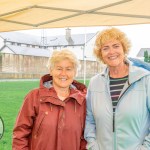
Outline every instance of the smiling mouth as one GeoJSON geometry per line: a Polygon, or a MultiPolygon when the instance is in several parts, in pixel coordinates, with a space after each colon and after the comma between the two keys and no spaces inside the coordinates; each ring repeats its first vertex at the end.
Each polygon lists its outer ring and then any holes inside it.
{"type": "Polygon", "coordinates": [[[65,78],[60,78],[61,81],[67,81],[67,79],[65,78]]]}
{"type": "Polygon", "coordinates": [[[110,60],[114,60],[118,58],[118,56],[112,56],[108,57],[110,60]]]}

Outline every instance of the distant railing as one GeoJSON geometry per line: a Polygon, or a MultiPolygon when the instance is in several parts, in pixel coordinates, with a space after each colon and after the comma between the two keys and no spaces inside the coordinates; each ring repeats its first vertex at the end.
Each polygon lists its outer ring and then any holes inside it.
{"type": "Polygon", "coordinates": [[[5,73],[6,72],[0,72],[0,79],[39,79],[40,77],[44,75],[44,73],[37,73],[39,74],[35,73],[14,73],[10,72],[9,74],[9,72],[5,73]]]}
{"type": "MultiPolygon", "coordinates": [[[[0,72],[0,79],[40,79],[43,75],[48,74],[48,72],[46,73],[47,72],[43,73],[17,73],[13,72],[15,73],[11,72],[0,72]]],[[[83,74],[79,74],[81,75],[76,76],[76,79],[81,79],[85,76],[83,74]]],[[[90,78],[96,74],[97,73],[92,73],[94,74],[90,74],[86,75],[86,78],[90,78]]]]}

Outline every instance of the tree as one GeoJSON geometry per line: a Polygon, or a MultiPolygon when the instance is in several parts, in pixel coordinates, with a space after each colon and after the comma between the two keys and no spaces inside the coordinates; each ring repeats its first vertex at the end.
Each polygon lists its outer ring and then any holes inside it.
{"type": "Polygon", "coordinates": [[[150,63],[150,54],[148,58],[148,63],[150,63]]]}
{"type": "Polygon", "coordinates": [[[148,50],[144,51],[144,60],[145,62],[149,62],[149,60],[148,51],[146,51],[148,50]]]}

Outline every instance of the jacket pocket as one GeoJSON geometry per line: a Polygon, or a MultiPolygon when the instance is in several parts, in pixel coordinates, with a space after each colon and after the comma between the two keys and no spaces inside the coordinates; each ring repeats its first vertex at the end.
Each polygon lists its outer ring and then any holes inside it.
{"type": "Polygon", "coordinates": [[[37,116],[34,126],[34,137],[35,139],[38,135],[40,129],[43,121],[44,121],[44,119],[48,113],[47,110],[46,112],[42,112],[37,116]]]}

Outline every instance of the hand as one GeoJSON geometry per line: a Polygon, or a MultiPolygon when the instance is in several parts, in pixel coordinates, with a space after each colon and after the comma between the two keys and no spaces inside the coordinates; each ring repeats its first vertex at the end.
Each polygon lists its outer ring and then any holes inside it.
{"type": "Polygon", "coordinates": [[[146,146],[141,145],[136,149],[139,150],[148,150],[148,148],[144,147],[146,146]]]}
{"type": "Polygon", "coordinates": [[[87,148],[89,149],[87,150],[100,150],[98,145],[97,142],[93,142],[95,143],[89,143],[87,148]]]}

